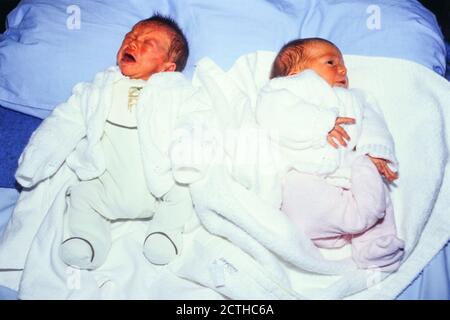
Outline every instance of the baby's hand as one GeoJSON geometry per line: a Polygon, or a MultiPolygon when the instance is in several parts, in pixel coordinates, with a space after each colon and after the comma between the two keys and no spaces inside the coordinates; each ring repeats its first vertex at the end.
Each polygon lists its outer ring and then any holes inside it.
{"type": "Polygon", "coordinates": [[[342,117],[337,117],[336,120],[334,128],[328,133],[327,138],[327,142],[332,146],[337,149],[339,145],[333,140],[336,139],[342,146],[346,147],[347,145],[346,141],[343,139],[345,139],[350,142],[350,138],[346,131],[340,126],[343,124],[355,124],[355,120],[354,118],[342,117]]]}
{"type": "Polygon", "coordinates": [[[369,155],[368,156],[372,162],[373,162],[380,174],[381,175],[385,177],[388,181],[388,182],[392,182],[398,178],[398,174],[390,169],[388,165],[389,161],[381,158],[376,158],[369,155]]]}

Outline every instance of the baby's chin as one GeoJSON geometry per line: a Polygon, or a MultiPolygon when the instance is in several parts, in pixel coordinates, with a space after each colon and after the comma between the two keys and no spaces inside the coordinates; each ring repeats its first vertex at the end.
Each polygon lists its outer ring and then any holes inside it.
{"type": "MultiPolygon", "coordinates": [[[[131,66],[122,64],[118,64],[119,69],[123,75],[132,79],[140,79],[140,78],[137,72],[131,66]]],[[[143,79],[141,80],[145,80],[147,79],[143,79]]]]}
{"type": "Polygon", "coordinates": [[[121,67],[119,64],[119,68],[122,74],[123,75],[129,77],[133,74],[127,70],[128,69],[121,67]]]}

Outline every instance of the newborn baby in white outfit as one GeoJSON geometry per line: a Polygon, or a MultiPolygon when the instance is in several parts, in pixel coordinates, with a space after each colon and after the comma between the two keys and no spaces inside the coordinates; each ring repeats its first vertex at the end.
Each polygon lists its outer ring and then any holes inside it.
{"type": "Polygon", "coordinates": [[[318,247],[337,248],[351,242],[353,259],[360,268],[380,268],[386,271],[397,270],[403,255],[404,242],[396,236],[393,209],[388,189],[381,176],[391,183],[398,176],[393,170],[397,165],[394,150],[394,143],[381,114],[374,110],[375,106],[363,92],[348,88],[347,72],[340,50],[332,43],[319,37],[292,41],[285,45],[278,54],[272,68],[271,80],[261,91],[258,98],[256,113],[258,124],[269,131],[272,139],[278,146],[283,162],[283,192],[282,209],[300,229],[304,231],[318,247]]]}
{"type": "Polygon", "coordinates": [[[117,66],[98,74],[92,83],[81,83],[75,86],[72,97],[65,103],[58,106],[32,137],[28,146],[21,158],[16,178],[22,185],[30,187],[55,173],[64,161],[79,179],[67,189],[64,236],[60,249],[61,258],[66,264],[83,269],[96,269],[104,263],[112,246],[111,231],[112,222],[133,219],[149,219],[149,228],[142,242],[144,256],[153,264],[166,264],[179,255],[182,247],[182,234],[187,221],[192,218],[193,208],[188,188],[175,183],[172,175],[168,152],[171,140],[172,129],[178,120],[195,105],[195,90],[179,71],[185,67],[188,55],[188,43],[180,28],[171,18],[156,15],[137,23],[125,37],[117,55],[117,66]]]}

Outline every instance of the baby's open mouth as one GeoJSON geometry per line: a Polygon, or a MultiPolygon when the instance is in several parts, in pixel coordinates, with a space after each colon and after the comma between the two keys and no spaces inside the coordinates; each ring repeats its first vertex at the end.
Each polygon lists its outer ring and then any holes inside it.
{"type": "Polygon", "coordinates": [[[339,81],[335,84],[338,86],[346,87],[347,85],[347,81],[348,80],[344,79],[339,81]]]}
{"type": "Polygon", "coordinates": [[[135,58],[132,54],[128,53],[124,53],[122,57],[122,61],[125,62],[136,62],[136,60],[135,58]]]}

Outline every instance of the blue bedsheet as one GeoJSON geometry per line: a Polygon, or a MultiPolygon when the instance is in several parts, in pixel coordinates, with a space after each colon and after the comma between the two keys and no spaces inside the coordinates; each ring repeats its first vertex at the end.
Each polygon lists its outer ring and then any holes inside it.
{"type": "Polygon", "coordinates": [[[38,127],[42,120],[37,118],[7,109],[0,106],[0,144],[1,148],[0,157],[0,188],[13,188],[16,186],[14,177],[14,173],[17,168],[17,163],[20,155],[33,131],[38,127]]]}
{"type": "Polygon", "coordinates": [[[0,38],[0,103],[14,110],[44,117],[58,104],[68,97],[73,86],[80,81],[90,81],[94,74],[115,62],[115,53],[119,47],[123,36],[135,22],[147,17],[155,11],[170,15],[179,22],[189,41],[190,55],[186,70],[188,74],[200,58],[208,56],[225,70],[240,56],[258,50],[278,50],[284,43],[295,38],[317,36],[326,38],[336,43],[344,54],[351,54],[401,58],[417,62],[444,75],[445,61],[445,47],[441,38],[441,33],[433,15],[415,0],[244,0],[211,1],[207,0],[174,0],[140,1],[102,0],[93,1],[51,0],[23,0],[8,16],[8,29],[0,38]]]}

